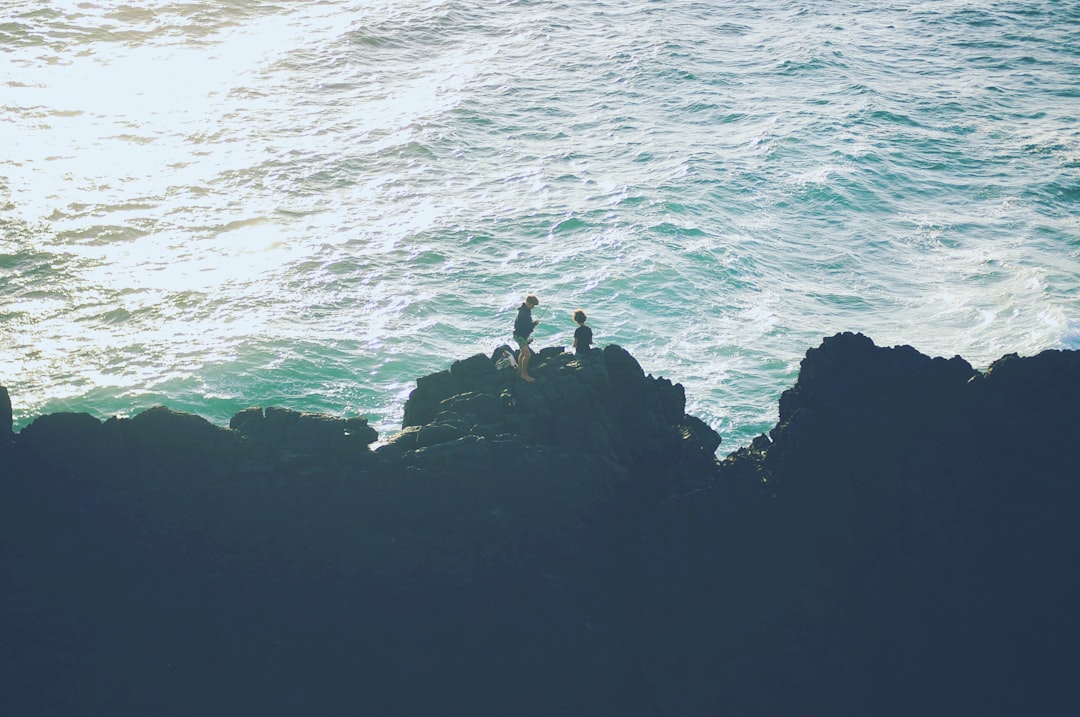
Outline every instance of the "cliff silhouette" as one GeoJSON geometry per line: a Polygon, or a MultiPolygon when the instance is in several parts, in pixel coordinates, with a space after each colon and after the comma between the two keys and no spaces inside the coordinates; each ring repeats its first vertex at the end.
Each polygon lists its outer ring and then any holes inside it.
{"type": "Polygon", "coordinates": [[[1063,713],[1078,708],[1069,678],[1076,668],[1080,479],[1075,450],[1080,433],[1080,351],[1047,351],[1033,357],[1006,356],[980,372],[961,358],[930,358],[909,347],[882,348],[860,334],[838,334],[805,354],[797,383],[782,395],[775,428],[719,460],[720,435],[686,411],[682,386],[647,374],[627,351],[614,345],[578,357],[550,347],[534,356],[529,384],[487,355],[472,356],[419,380],[405,407],[403,430],[382,444],[368,422],[262,406],[237,413],[227,428],[163,407],[107,421],[84,414],[45,414],[13,434],[9,396],[0,388],[0,707],[4,714],[738,715],[858,715],[1063,713]]]}

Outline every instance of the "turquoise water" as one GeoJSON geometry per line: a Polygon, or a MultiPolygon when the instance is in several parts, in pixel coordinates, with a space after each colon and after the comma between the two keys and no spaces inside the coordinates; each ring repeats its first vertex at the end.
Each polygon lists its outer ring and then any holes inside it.
{"type": "Polygon", "coordinates": [[[880,345],[909,344],[930,355],[961,355],[980,367],[1005,353],[1080,346],[1080,2],[863,2],[516,1],[102,2],[6,1],[0,18],[0,137],[0,382],[12,391],[18,428],[40,413],[67,410],[126,416],[160,402],[220,422],[252,404],[368,416],[384,436],[396,431],[415,378],[508,341],[515,308],[527,292],[540,296],[538,345],[570,344],[573,309],[585,308],[598,342],[626,346],[645,368],[685,385],[689,409],[723,434],[722,455],[773,425],[778,395],[794,381],[803,352],[838,330],[863,331],[880,345]]]}

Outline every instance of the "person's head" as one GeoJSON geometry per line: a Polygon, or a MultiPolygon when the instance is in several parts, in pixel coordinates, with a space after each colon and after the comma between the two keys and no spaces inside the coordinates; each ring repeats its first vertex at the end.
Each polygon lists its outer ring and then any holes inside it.
{"type": "Polygon", "coordinates": [[[525,300],[526,305],[527,305],[531,308],[536,306],[540,303],[538,298],[534,295],[528,295],[525,300]]]}
{"type": "Polygon", "coordinates": [[[576,323],[581,324],[585,324],[587,317],[584,311],[578,308],[573,315],[573,319],[576,323]]]}

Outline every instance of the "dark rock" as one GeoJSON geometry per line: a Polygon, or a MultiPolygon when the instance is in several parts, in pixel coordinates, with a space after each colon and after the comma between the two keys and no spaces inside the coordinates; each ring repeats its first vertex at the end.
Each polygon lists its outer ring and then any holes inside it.
{"type": "Polygon", "coordinates": [[[443,400],[461,391],[462,387],[461,381],[452,375],[450,371],[443,371],[423,377],[417,379],[417,387],[410,394],[404,410],[403,428],[422,425],[430,421],[435,415],[438,404],[443,400]]]}
{"type": "Polygon", "coordinates": [[[398,457],[403,453],[407,451],[414,450],[417,446],[417,442],[418,436],[422,428],[421,426],[411,426],[405,428],[399,433],[391,438],[382,446],[381,446],[374,452],[384,458],[394,457],[398,457]]]}
{"type": "Polygon", "coordinates": [[[43,459],[68,467],[78,467],[93,457],[98,456],[102,421],[88,414],[64,412],[39,416],[19,432],[19,439],[22,444],[43,459]]]}
{"type": "Polygon", "coordinates": [[[240,453],[238,446],[242,436],[230,430],[216,426],[198,415],[174,411],[162,405],[142,412],[129,419],[119,420],[118,430],[137,469],[173,472],[187,470],[205,470],[217,475],[224,475],[235,469],[240,453]]]}
{"type": "Polygon", "coordinates": [[[461,382],[471,384],[483,384],[495,380],[497,371],[494,362],[489,358],[478,354],[469,358],[455,362],[451,365],[450,374],[461,382]]]}
{"type": "Polygon", "coordinates": [[[301,413],[298,417],[286,443],[287,446],[303,454],[320,454],[325,453],[332,454],[338,451],[344,441],[345,431],[344,421],[325,415],[310,413],[301,413]]]}
{"type": "MultiPolygon", "coordinates": [[[[1080,620],[1065,603],[1080,596],[1080,580],[1057,567],[1080,547],[1074,506],[1080,503],[1073,457],[1050,446],[1072,445],[1080,427],[1074,408],[1080,397],[1080,352],[1050,352],[1027,360],[1008,356],[981,375],[962,359],[927,358],[910,347],[880,348],[864,336],[842,333],[806,353],[796,385],[782,396],[779,423],[771,432],[727,458],[714,484],[668,502],[646,522],[642,536],[650,571],[667,585],[681,585],[676,603],[645,587],[652,610],[686,609],[688,595],[696,605],[689,621],[671,620],[649,653],[668,656],[671,650],[713,655],[710,673],[739,675],[737,682],[702,697],[702,713],[724,705],[733,712],[788,713],[796,708],[814,713],[881,712],[877,696],[894,694],[888,714],[910,714],[931,696],[941,710],[1003,713],[1031,708],[1032,685],[1043,685],[1048,672],[1063,680],[1060,663],[1080,634],[1080,620]],[[725,620],[703,620],[701,616],[724,608],[742,616],[738,629],[725,620]],[[789,695],[784,699],[747,698],[772,689],[789,695]],[[753,561],[743,559],[737,545],[755,544],[753,561]],[[731,647],[728,656],[707,646],[720,639],[731,647]],[[1050,656],[1034,668],[1018,655],[1050,656]],[[713,546],[705,553],[676,546],[713,546]],[[857,687],[848,681],[856,671],[861,675],[857,687]],[[769,672],[768,683],[754,677],[769,672]]],[[[666,673],[662,665],[649,664],[661,694],[675,694],[688,688],[685,676],[666,673]]],[[[1042,692],[1036,700],[1045,708],[1074,702],[1071,696],[1042,692]]]]}
{"type": "MultiPolygon", "coordinates": [[[[610,464],[624,466],[643,490],[664,491],[664,484],[687,484],[706,479],[715,466],[715,453],[721,438],[705,424],[685,416],[685,396],[683,386],[646,375],[635,359],[619,346],[610,346],[586,359],[566,353],[558,346],[537,350],[529,371],[537,380],[531,384],[520,380],[514,371],[498,371],[490,358],[479,355],[455,364],[450,372],[442,372],[420,379],[405,406],[405,427],[438,424],[443,435],[454,435],[448,425],[460,432],[492,437],[506,433],[522,437],[531,447],[546,446],[555,450],[596,456],[610,464]]],[[[404,441],[394,441],[404,449],[404,441]]]]}
{"type": "Polygon", "coordinates": [[[449,411],[468,417],[468,422],[472,425],[478,424],[487,425],[499,422],[505,415],[508,409],[506,398],[501,393],[467,391],[447,398],[440,402],[439,406],[442,411],[449,411]]]}
{"type": "Polygon", "coordinates": [[[346,434],[352,440],[365,446],[374,443],[378,440],[378,432],[369,425],[367,418],[363,417],[354,417],[345,420],[345,430],[346,434]]]}
{"type": "Polygon", "coordinates": [[[776,427],[718,463],[719,434],[686,411],[682,386],[647,374],[633,356],[615,345],[574,357],[553,346],[535,353],[530,384],[486,356],[469,357],[418,381],[406,405],[403,430],[371,453],[377,435],[366,423],[275,408],[242,410],[223,428],[160,407],[126,420],[64,414],[39,417],[0,450],[0,668],[2,713],[205,713],[204,694],[228,711],[416,714],[456,711],[474,714],[1063,714],[1076,712],[1073,647],[1080,638],[1079,520],[1074,445],[1080,432],[1080,352],[1050,351],[1028,358],[1006,356],[981,374],[962,359],[928,358],[910,347],[878,348],[866,336],[840,333],[807,352],[796,384],[782,395],[776,427]]]}
{"type": "Polygon", "coordinates": [[[565,358],[564,351],[566,350],[560,346],[555,346],[551,347],[546,347],[536,352],[536,357],[539,362],[543,362],[549,359],[556,358],[565,358]]]}
{"type": "Polygon", "coordinates": [[[230,427],[245,436],[267,444],[282,460],[293,460],[306,457],[320,457],[336,458],[361,457],[368,453],[368,445],[378,440],[378,433],[369,426],[366,418],[341,419],[323,414],[305,413],[277,407],[246,409],[234,415],[230,421],[230,427]]]}
{"type": "Polygon", "coordinates": [[[0,386],[0,439],[9,436],[13,433],[13,411],[9,393],[5,387],[0,386]]]}
{"type": "Polygon", "coordinates": [[[229,427],[245,435],[257,438],[264,418],[264,413],[262,407],[252,407],[235,414],[230,420],[229,427]]]}
{"type": "Polygon", "coordinates": [[[462,437],[462,432],[459,428],[447,424],[433,423],[421,427],[416,438],[416,448],[422,448],[455,440],[462,437]]]}

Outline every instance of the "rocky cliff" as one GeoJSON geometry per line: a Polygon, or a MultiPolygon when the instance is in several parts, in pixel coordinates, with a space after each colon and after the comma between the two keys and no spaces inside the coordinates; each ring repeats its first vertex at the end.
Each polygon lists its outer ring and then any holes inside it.
{"type": "Polygon", "coordinates": [[[13,435],[7,391],[0,389],[0,580],[0,710],[7,714],[617,714],[621,715],[1057,713],[1078,706],[1068,687],[1079,622],[1076,438],[1080,437],[1080,353],[1050,351],[1028,359],[1009,355],[981,373],[961,359],[931,359],[909,347],[881,348],[862,335],[840,334],[807,353],[797,384],[782,396],[775,429],[719,461],[720,436],[686,411],[682,386],[646,374],[630,354],[615,345],[579,357],[548,348],[534,358],[530,385],[489,356],[472,356],[418,382],[406,406],[403,430],[384,444],[361,418],[345,419],[265,407],[240,412],[226,428],[161,407],[124,419],[67,414],[44,415],[13,435]]]}

